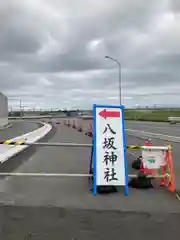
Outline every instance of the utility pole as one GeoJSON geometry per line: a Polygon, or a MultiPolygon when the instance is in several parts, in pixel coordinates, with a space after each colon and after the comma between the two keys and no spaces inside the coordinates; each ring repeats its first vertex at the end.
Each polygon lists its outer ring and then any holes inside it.
{"type": "Polygon", "coordinates": [[[20,100],[20,118],[22,118],[22,100],[20,100]]]}
{"type": "Polygon", "coordinates": [[[105,59],[108,59],[115,62],[118,66],[118,75],[119,89],[119,97],[120,107],[122,102],[121,99],[122,101],[121,96],[122,86],[121,71],[121,65],[120,61],[119,61],[116,59],[109,56],[105,56],[105,59]]]}

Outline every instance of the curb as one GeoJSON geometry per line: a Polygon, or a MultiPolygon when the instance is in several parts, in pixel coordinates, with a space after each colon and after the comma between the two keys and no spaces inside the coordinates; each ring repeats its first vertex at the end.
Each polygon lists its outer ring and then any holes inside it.
{"type": "MultiPolygon", "coordinates": [[[[33,140],[31,140],[29,141],[36,142],[43,138],[44,137],[51,131],[52,127],[50,124],[40,122],[36,122],[42,124],[43,126],[33,131],[27,133],[23,135],[15,137],[15,138],[10,139],[8,140],[13,140],[18,141],[16,140],[17,138],[21,139],[25,139],[27,138],[38,131],[45,127],[46,127],[44,131],[36,136],[35,136],[33,140]]],[[[17,145],[15,146],[11,145],[7,145],[8,147],[4,154],[5,156],[1,155],[3,156],[0,155],[0,164],[4,163],[6,161],[15,156],[30,146],[28,145],[17,145]]]]}

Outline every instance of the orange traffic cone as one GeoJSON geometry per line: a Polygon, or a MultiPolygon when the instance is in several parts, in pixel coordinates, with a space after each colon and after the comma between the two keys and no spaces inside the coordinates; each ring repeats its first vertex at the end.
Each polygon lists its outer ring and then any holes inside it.
{"type": "Polygon", "coordinates": [[[152,146],[152,141],[149,137],[145,142],[144,146],[152,146]]]}

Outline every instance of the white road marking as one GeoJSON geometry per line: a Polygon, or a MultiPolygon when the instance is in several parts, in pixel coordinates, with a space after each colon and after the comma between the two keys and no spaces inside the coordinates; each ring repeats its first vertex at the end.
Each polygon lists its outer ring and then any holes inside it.
{"type": "Polygon", "coordinates": [[[147,134],[152,134],[156,136],[160,136],[172,138],[180,139],[180,137],[169,135],[168,135],[157,133],[148,132],[139,130],[129,129],[124,129],[127,131],[140,133],[147,134]]]}
{"type": "MultiPolygon", "coordinates": [[[[170,126],[157,126],[151,125],[153,126],[146,125],[142,125],[144,126],[139,126],[143,128],[145,127],[149,128],[148,127],[152,128],[153,127],[155,129],[168,129],[166,128],[170,126]]],[[[170,130],[180,131],[180,128],[175,127],[177,128],[173,127],[175,128],[173,128],[172,126],[170,130]]]]}

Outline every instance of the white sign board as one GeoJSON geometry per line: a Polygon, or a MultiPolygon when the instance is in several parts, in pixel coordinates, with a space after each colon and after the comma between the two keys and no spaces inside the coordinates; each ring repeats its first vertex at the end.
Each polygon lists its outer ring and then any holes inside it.
{"type": "Polygon", "coordinates": [[[95,136],[96,158],[96,185],[104,185],[127,186],[128,182],[126,160],[126,150],[125,139],[124,134],[125,136],[124,126],[123,111],[120,107],[106,106],[96,106],[95,115],[95,136]]]}
{"type": "Polygon", "coordinates": [[[142,153],[143,162],[144,168],[151,169],[159,169],[161,166],[166,164],[165,159],[165,157],[162,151],[153,151],[143,150],[142,153]]]}

